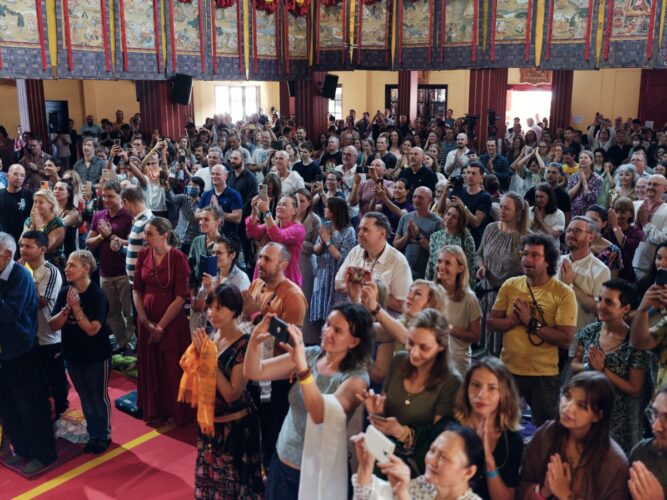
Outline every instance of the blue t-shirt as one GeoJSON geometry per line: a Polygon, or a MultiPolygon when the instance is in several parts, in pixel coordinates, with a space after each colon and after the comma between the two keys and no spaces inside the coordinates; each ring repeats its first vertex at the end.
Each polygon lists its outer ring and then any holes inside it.
{"type": "MultiPolygon", "coordinates": [[[[224,213],[231,213],[237,209],[241,210],[243,207],[243,203],[240,193],[229,187],[226,187],[222,194],[216,195],[218,204],[224,213]]],[[[204,192],[199,201],[198,208],[203,208],[209,206],[211,203],[211,199],[214,194],[214,189],[204,192]]],[[[238,234],[238,224],[225,221],[222,228],[222,233],[226,235],[238,234]]]]}

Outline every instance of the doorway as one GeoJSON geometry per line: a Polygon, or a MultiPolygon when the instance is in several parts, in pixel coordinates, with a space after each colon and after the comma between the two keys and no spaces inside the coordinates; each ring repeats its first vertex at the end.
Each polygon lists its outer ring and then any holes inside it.
{"type": "Polygon", "coordinates": [[[522,129],[525,133],[528,127],[526,122],[527,118],[533,118],[537,122],[542,120],[542,118],[550,116],[551,101],[552,97],[551,85],[545,84],[541,85],[509,85],[507,90],[506,111],[506,124],[507,130],[511,129],[513,124],[513,119],[516,117],[520,118],[522,129]]]}

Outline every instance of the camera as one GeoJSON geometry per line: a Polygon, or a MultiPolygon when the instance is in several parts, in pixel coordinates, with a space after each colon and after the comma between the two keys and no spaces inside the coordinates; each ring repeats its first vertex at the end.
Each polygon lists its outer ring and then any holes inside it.
{"type": "Polygon", "coordinates": [[[455,175],[451,177],[452,185],[456,188],[463,187],[464,183],[464,181],[463,176],[459,175],[455,175]]]}

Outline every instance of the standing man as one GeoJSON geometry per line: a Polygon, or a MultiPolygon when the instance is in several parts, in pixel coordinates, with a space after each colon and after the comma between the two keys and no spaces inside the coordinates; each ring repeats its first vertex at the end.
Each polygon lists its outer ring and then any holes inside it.
{"type": "Polygon", "coordinates": [[[557,416],[560,385],[559,368],[559,348],[568,348],[573,338],[578,317],[574,290],[555,277],[559,254],[556,242],[549,236],[539,233],[533,233],[524,237],[521,243],[521,261],[524,275],[508,279],[501,287],[488,320],[488,328],[504,333],[501,359],[512,373],[520,393],[531,407],[533,423],[537,426],[557,416]]]}
{"type": "Polygon", "coordinates": [[[397,249],[403,252],[411,268],[413,280],[425,278],[426,266],[429,256],[429,243],[431,234],[439,229],[442,220],[429,210],[433,200],[432,193],[428,187],[417,187],[413,194],[413,201],[414,211],[404,214],[400,219],[393,245],[397,249]]]}
{"type": "Polygon", "coordinates": [[[44,232],[38,231],[28,231],[22,235],[20,242],[20,256],[32,270],[38,297],[38,351],[40,360],[45,373],[49,391],[54,401],[55,422],[68,408],[68,393],[69,389],[62,352],[60,330],[52,331],[48,323],[59,292],[62,285],[62,278],[59,270],[44,258],[48,245],[48,238],[44,232]]]}
{"type": "Polygon", "coordinates": [[[9,464],[17,464],[25,460],[29,460],[22,470],[27,474],[32,474],[46,467],[56,459],[55,442],[51,420],[48,390],[36,347],[37,341],[39,303],[36,288],[29,271],[13,260],[16,252],[16,243],[11,234],[0,232],[0,417],[15,456],[6,457],[12,453],[8,447],[0,452],[9,464]]]}
{"type": "Polygon", "coordinates": [[[227,185],[227,180],[229,173],[226,167],[220,163],[211,168],[211,177],[212,189],[203,193],[199,201],[198,209],[194,217],[199,218],[201,209],[210,205],[218,205],[223,213],[224,222],[221,232],[226,235],[234,235],[238,236],[238,226],[242,219],[243,211],[243,202],[241,196],[238,192],[227,185]]]}
{"type": "Polygon", "coordinates": [[[633,264],[638,280],[648,273],[653,266],[656,250],[658,245],[667,241],[667,204],[663,200],[663,196],[667,189],[667,180],[664,175],[654,174],[647,180],[646,198],[640,206],[637,214],[636,223],[644,230],[645,240],[640,245],[635,253],[633,264]]]}
{"type": "MultiPolygon", "coordinates": [[[[252,210],[251,200],[258,194],[258,184],[256,176],[254,175],[245,168],[243,156],[237,151],[234,151],[230,156],[230,165],[233,171],[228,178],[228,185],[240,194],[243,203],[242,214],[242,221],[251,214],[252,210]]],[[[254,269],[254,247],[251,241],[247,238],[246,233],[245,224],[239,224],[239,236],[241,240],[246,269],[254,269]]]]}
{"type": "Polygon", "coordinates": [[[240,137],[236,134],[230,134],[227,139],[227,143],[229,147],[226,152],[224,156],[224,160],[228,163],[233,152],[239,152],[242,156],[245,163],[251,163],[251,156],[249,151],[240,144],[240,137]]]}
{"type": "Polygon", "coordinates": [[[24,187],[29,191],[33,193],[40,189],[40,183],[44,181],[48,181],[49,177],[45,169],[45,165],[47,160],[51,159],[51,156],[42,150],[42,140],[37,137],[31,137],[27,144],[24,157],[19,162],[25,169],[27,176],[24,187]]]}
{"type": "Polygon", "coordinates": [[[86,115],[86,123],[81,127],[80,132],[82,137],[86,137],[88,136],[97,139],[102,135],[102,128],[94,122],[94,117],[91,115],[86,115]]]}
{"type": "Polygon", "coordinates": [[[144,234],[145,226],[153,216],[152,212],[145,207],[143,191],[137,187],[133,187],[122,190],[121,195],[123,206],[128,213],[133,217],[131,229],[127,241],[127,249],[125,259],[125,265],[130,285],[132,287],[137,257],[138,253],[142,250],[145,245],[144,234]]]}
{"type": "Polygon", "coordinates": [[[460,175],[468,164],[468,154],[469,150],[467,147],[468,139],[466,133],[459,133],[456,138],[456,148],[448,153],[445,162],[444,172],[446,176],[460,175]]]}
{"type": "MultiPolygon", "coordinates": [[[[562,166],[558,163],[552,162],[545,168],[545,180],[554,190],[556,197],[556,203],[558,208],[565,214],[566,222],[569,222],[571,215],[571,201],[568,194],[559,184],[562,173],[562,166]]],[[[529,203],[531,207],[535,205],[535,187],[531,187],[526,193],[524,197],[529,203]]]]}
{"type": "Polygon", "coordinates": [[[100,285],[107,297],[109,304],[109,309],[107,315],[107,321],[117,342],[116,352],[120,352],[132,348],[135,336],[135,329],[132,317],[132,296],[130,282],[125,267],[125,257],[121,251],[122,247],[127,245],[133,221],[132,216],[123,206],[120,184],[115,179],[105,182],[102,192],[102,198],[105,208],[93,215],[90,231],[86,240],[86,245],[90,251],[98,249],[99,261],[100,285]]]}
{"type": "Polygon", "coordinates": [[[24,167],[19,164],[12,164],[7,172],[8,184],[6,188],[0,190],[0,230],[9,233],[14,239],[14,241],[18,241],[24,229],[24,222],[30,215],[32,209],[33,201],[32,193],[28,192],[23,186],[25,181],[26,175],[24,167]]]}
{"type": "Polygon", "coordinates": [[[377,149],[375,156],[369,156],[368,165],[370,166],[373,160],[378,159],[382,160],[387,171],[392,172],[396,167],[397,159],[395,155],[388,150],[389,145],[387,136],[379,136],[376,143],[377,149]]]}
{"type": "MultiPolygon", "coordinates": [[[[478,248],[484,231],[489,222],[492,202],[491,195],[483,190],[484,173],[482,164],[475,160],[464,169],[463,174],[465,186],[454,187],[451,194],[451,200],[465,207],[468,220],[468,226],[475,242],[476,248],[478,248]]],[[[448,179],[448,188],[452,187],[448,179]]]]}
{"type": "Polygon", "coordinates": [[[419,147],[413,147],[410,152],[409,168],[402,169],[398,179],[405,179],[408,187],[413,193],[419,186],[424,186],[430,189],[432,193],[434,192],[438,179],[436,174],[430,168],[424,167],[423,163],[425,155],[423,149],[419,147]]]}
{"type": "Polygon", "coordinates": [[[82,183],[89,181],[95,186],[101,177],[102,171],[106,166],[107,162],[95,155],[95,142],[93,138],[89,137],[85,137],[82,142],[83,157],[74,164],[73,168],[80,177],[82,183]]]}
{"type": "Polygon", "coordinates": [[[479,161],[486,167],[486,173],[496,175],[503,191],[507,191],[509,187],[511,175],[508,162],[506,158],[498,153],[497,148],[497,143],[495,137],[488,137],[486,145],[486,153],[481,156],[479,161]]]}

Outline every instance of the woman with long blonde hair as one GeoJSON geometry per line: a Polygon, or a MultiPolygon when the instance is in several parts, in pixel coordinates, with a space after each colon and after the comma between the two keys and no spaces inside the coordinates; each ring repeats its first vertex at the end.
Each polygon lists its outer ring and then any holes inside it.
{"type": "Polygon", "coordinates": [[[469,286],[469,273],[466,255],[459,246],[451,245],[446,245],[440,251],[437,257],[436,272],[434,281],[444,289],[444,312],[450,323],[449,339],[450,351],[454,364],[461,374],[465,374],[470,365],[471,355],[471,345],[479,341],[481,328],[481,310],[478,299],[469,286]]]}

